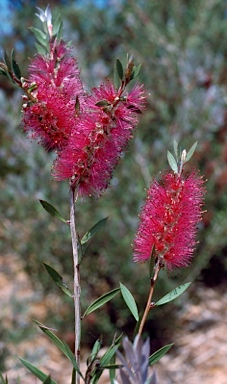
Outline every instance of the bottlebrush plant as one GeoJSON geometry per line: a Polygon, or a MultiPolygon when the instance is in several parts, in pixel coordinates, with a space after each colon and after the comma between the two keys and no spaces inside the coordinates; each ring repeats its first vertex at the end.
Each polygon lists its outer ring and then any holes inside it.
{"type": "MultiPolygon", "coordinates": [[[[128,90],[128,86],[139,74],[140,66],[135,66],[132,56],[128,60],[125,69],[118,59],[116,65],[117,81],[106,80],[103,84],[87,93],[80,75],[79,67],[68,44],[62,38],[62,23],[58,17],[53,23],[49,5],[45,11],[38,8],[38,15],[44,30],[32,29],[38,41],[37,46],[38,52],[29,65],[29,79],[23,78],[13,52],[10,58],[5,51],[4,62],[0,64],[0,72],[23,90],[22,124],[27,137],[34,139],[48,151],[56,151],[56,157],[50,174],[58,181],[67,180],[70,191],[70,215],[66,220],[53,205],[48,202],[41,200],[43,208],[70,228],[74,269],[73,273],[74,291],[70,292],[59,273],[49,265],[43,264],[54,282],[74,301],[75,317],[75,355],[66,343],[58,338],[49,327],[37,322],[38,326],[72,363],[72,383],[97,383],[104,370],[109,369],[111,383],[136,383],[151,384],[158,383],[156,373],[149,374],[148,367],[156,362],[168,351],[172,344],[166,345],[149,357],[149,340],[143,341],[143,328],[150,309],[169,302],[184,292],[191,283],[178,287],[155,303],[152,300],[155,284],[162,268],[171,269],[185,267],[190,263],[196,243],[197,224],[201,220],[205,189],[203,179],[196,170],[187,176],[184,171],[184,165],[191,158],[196,147],[196,142],[188,152],[179,150],[178,143],[174,140],[174,155],[169,152],[167,156],[171,170],[162,174],[161,181],[153,181],[147,193],[147,197],[140,214],[140,220],[133,244],[133,262],[154,261],[154,267],[150,277],[150,291],[144,314],[140,316],[134,297],[127,287],[123,284],[97,298],[81,315],[81,299],[80,270],[88,242],[97,234],[106,223],[106,218],[102,219],[80,239],[76,229],[75,208],[78,198],[100,197],[108,187],[114,170],[135,130],[139,116],[145,108],[146,100],[143,85],[136,84],[128,90]],[[113,342],[104,354],[100,356],[101,340],[96,341],[87,362],[87,372],[81,372],[80,365],[81,333],[81,324],[86,316],[104,305],[120,293],[135,320],[135,339],[133,344],[125,337],[113,335],[113,342]],[[122,342],[124,355],[119,351],[122,342]]],[[[24,359],[20,358],[21,363],[42,382],[56,384],[52,378],[24,359]]],[[[2,383],[7,383],[7,379],[0,375],[2,383]]]]}

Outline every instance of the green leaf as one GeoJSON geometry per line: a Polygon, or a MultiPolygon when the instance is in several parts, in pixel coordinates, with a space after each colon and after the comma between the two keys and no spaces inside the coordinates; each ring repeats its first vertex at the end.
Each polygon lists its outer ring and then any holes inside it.
{"type": "Polygon", "coordinates": [[[63,33],[63,24],[62,20],[58,29],[57,38],[58,42],[59,41],[62,39],[63,33]]]}
{"type": "Polygon", "coordinates": [[[72,377],[71,384],[75,384],[76,382],[76,372],[75,368],[73,368],[72,375],[72,377]]]}
{"type": "Polygon", "coordinates": [[[1,379],[0,383],[2,384],[5,384],[5,380],[0,370],[0,381],[1,379]]]}
{"type": "Polygon", "coordinates": [[[12,70],[11,63],[11,61],[8,55],[6,50],[4,48],[4,52],[3,57],[5,63],[9,70],[12,70]]]}
{"type": "Polygon", "coordinates": [[[44,263],[43,264],[44,266],[50,276],[53,280],[62,290],[65,293],[70,297],[72,298],[72,296],[66,285],[63,280],[63,279],[58,272],[48,265],[44,263]]]}
{"type": "Polygon", "coordinates": [[[81,240],[81,244],[84,245],[86,243],[96,234],[103,228],[108,218],[109,217],[102,219],[98,222],[84,235],[81,240]]]}
{"type": "Polygon", "coordinates": [[[49,375],[43,382],[43,384],[51,384],[51,378],[49,375]]]}
{"type": "MultiPolygon", "coordinates": [[[[101,343],[100,339],[97,339],[93,347],[91,353],[88,357],[87,362],[87,368],[85,380],[86,384],[88,381],[88,377],[92,377],[94,378],[97,372],[97,370],[99,367],[99,359],[97,356],[98,352],[99,352],[101,347],[101,343]]],[[[89,382],[90,384],[90,381],[89,382]]]]}
{"type": "MultiPolygon", "coordinates": [[[[121,364],[113,364],[110,362],[110,364],[107,365],[102,367],[102,368],[107,369],[108,369],[113,372],[113,370],[116,371],[114,370],[119,369],[123,367],[123,365],[121,364]]],[[[115,377],[114,375],[113,380],[115,377]]],[[[113,359],[109,360],[111,361],[113,359]]],[[[113,357],[114,359],[114,356],[113,357]]]]}
{"type": "Polygon", "coordinates": [[[0,67],[0,74],[5,75],[3,76],[7,76],[6,70],[0,67]]]}
{"type": "Polygon", "coordinates": [[[115,355],[111,358],[110,363],[111,364],[107,367],[109,370],[110,383],[113,384],[115,383],[116,371],[119,367],[120,366],[116,364],[115,361],[116,360],[115,355]]]}
{"type": "Polygon", "coordinates": [[[102,306],[113,298],[120,292],[120,288],[117,288],[113,290],[106,293],[94,301],[86,310],[83,316],[81,317],[84,317],[97,309],[102,306]]]}
{"type": "Polygon", "coordinates": [[[116,369],[116,366],[109,366],[108,365],[112,359],[120,345],[120,342],[119,344],[115,344],[110,347],[100,360],[100,364],[95,373],[94,377],[92,381],[92,384],[94,384],[98,383],[98,381],[104,370],[104,369],[108,369],[110,367],[110,369],[116,369]]]}
{"type": "Polygon", "coordinates": [[[123,71],[123,67],[119,59],[116,59],[116,70],[118,75],[121,80],[122,80],[124,75],[123,71]]]}
{"type": "Polygon", "coordinates": [[[61,29],[62,22],[62,18],[60,14],[59,13],[53,24],[53,36],[55,36],[58,34],[60,27],[61,29]]]}
{"type": "Polygon", "coordinates": [[[120,81],[117,71],[116,66],[115,64],[114,69],[113,80],[115,88],[116,89],[118,89],[120,85],[120,81]]]}
{"type": "Polygon", "coordinates": [[[114,345],[112,345],[103,356],[100,360],[100,367],[106,367],[109,363],[115,354],[120,345],[120,343],[114,345]]]}
{"type": "Polygon", "coordinates": [[[101,346],[102,344],[100,339],[97,339],[93,346],[92,350],[90,354],[87,359],[87,364],[89,372],[90,371],[93,369],[93,363],[95,362],[97,355],[101,348],[101,346]]]}
{"type": "Polygon", "coordinates": [[[137,306],[135,301],[134,298],[131,293],[124,285],[120,283],[120,287],[123,298],[125,301],[125,302],[130,310],[136,321],[140,320],[139,319],[139,316],[137,306]]]}
{"type": "Polygon", "coordinates": [[[60,214],[56,208],[46,201],[42,200],[39,200],[44,209],[51,215],[54,217],[58,218],[59,220],[63,221],[63,222],[68,224],[68,221],[63,218],[61,214],[60,214]]]}
{"type": "Polygon", "coordinates": [[[35,43],[35,46],[38,53],[42,55],[46,55],[47,51],[46,49],[42,47],[39,43],[35,43]]]}
{"type": "Polygon", "coordinates": [[[5,380],[1,372],[0,373],[0,384],[8,384],[7,374],[5,380]]]}
{"type": "Polygon", "coordinates": [[[173,300],[179,296],[190,286],[191,282],[189,282],[177,287],[155,303],[155,306],[160,305],[162,305],[169,302],[173,300]]]}
{"type": "Polygon", "coordinates": [[[15,53],[14,49],[12,49],[11,54],[11,61],[12,69],[14,73],[18,80],[19,79],[21,78],[21,72],[19,67],[15,59],[15,53]]]}
{"type": "Polygon", "coordinates": [[[173,146],[175,155],[177,160],[178,160],[178,144],[179,144],[174,138],[173,146]]]}
{"type": "Polygon", "coordinates": [[[99,339],[97,339],[93,346],[92,351],[90,357],[91,355],[91,360],[94,360],[95,359],[97,355],[100,350],[101,346],[101,340],[99,339]]]}
{"type": "Polygon", "coordinates": [[[45,33],[44,33],[40,30],[36,28],[32,27],[30,27],[30,29],[33,33],[40,44],[46,46],[47,41],[45,33]]]}
{"type": "Polygon", "coordinates": [[[198,142],[196,141],[191,147],[187,153],[186,157],[185,162],[189,161],[190,159],[193,155],[197,146],[198,142]]]}
{"type": "Polygon", "coordinates": [[[149,364],[152,365],[159,361],[169,350],[173,345],[175,343],[170,343],[172,344],[169,344],[165,346],[164,346],[152,354],[149,358],[149,364]]]}
{"type": "Polygon", "coordinates": [[[131,80],[135,79],[139,74],[141,69],[142,64],[137,65],[139,66],[134,66],[131,77],[131,80]]]}
{"type": "Polygon", "coordinates": [[[153,273],[154,269],[155,257],[155,247],[154,245],[152,246],[151,255],[149,259],[149,276],[151,280],[153,273]]]}
{"type": "Polygon", "coordinates": [[[5,75],[11,82],[15,84],[15,82],[11,75],[7,70],[5,72],[3,68],[1,74],[5,75]]]}
{"type": "Polygon", "coordinates": [[[79,369],[77,362],[74,355],[67,344],[56,336],[53,332],[49,331],[51,330],[39,322],[35,320],[34,319],[35,322],[39,327],[52,341],[57,347],[59,349],[60,349],[63,354],[71,361],[73,366],[81,377],[83,378],[83,376],[79,369]]]}
{"type": "Polygon", "coordinates": [[[176,173],[178,172],[178,168],[177,163],[174,157],[171,153],[172,152],[167,151],[167,158],[171,169],[176,173]]]}
{"type": "MultiPolygon", "coordinates": [[[[41,371],[37,368],[27,361],[19,357],[19,359],[24,366],[35,376],[43,382],[48,378],[48,375],[47,375],[41,371]]],[[[51,379],[51,384],[56,384],[56,382],[55,381],[51,379]]]]}

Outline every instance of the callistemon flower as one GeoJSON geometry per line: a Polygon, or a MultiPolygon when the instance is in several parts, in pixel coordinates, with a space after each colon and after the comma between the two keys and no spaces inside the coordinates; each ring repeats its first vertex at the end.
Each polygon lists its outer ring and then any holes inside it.
{"type": "Polygon", "coordinates": [[[39,140],[42,145],[48,150],[55,149],[61,150],[66,144],[77,119],[75,107],[76,100],[81,96],[81,105],[83,102],[83,87],[80,78],[76,60],[72,57],[71,52],[64,42],[58,42],[54,39],[50,44],[50,53],[46,56],[38,54],[32,62],[29,67],[30,76],[28,81],[25,85],[34,89],[31,93],[31,101],[28,96],[24,98],[27,103],[23,105],[23,120],[24,130],[29,133],[29,137],[39,140]]]}
{"type": "Polygon", "coordinates": [[[204,190],[203,186],[204,182],[201,176],[195,172],[186,177],[173,172],[169,172],[162,176],[162,183],[154,181],[148,191],[146,201],[140,213],[140,221],[137,233],[134,240],[134,261],[143,262],[150,258],[154,246],[155,254],[170,270],[174,267],[183,267],[188,265],[191,259],[196,243],[197,224],[201,219],[201,209],[203,202],[204,190]]]}
{"type": "Polygon", "coordinates": [[[86,105],[78,120],[78,122],[69,139],[67,147],[60,153],[54,165],[53,175],[59,180],[70,179],[73,186],[77,187],[80,195],[100,195],[107,187],[111,178],[113,170],[118,162],[123,151],[132,135],[133,130],[137,124],[138,120],[137,114],[144,108],[145,98],[143,94],[142,86],[136,85],[129,94],[124,90],[116,90],[112,82],[108,81],[98,88],[94,88],[91,96],[87,97],[86,101],[86,105]]]}

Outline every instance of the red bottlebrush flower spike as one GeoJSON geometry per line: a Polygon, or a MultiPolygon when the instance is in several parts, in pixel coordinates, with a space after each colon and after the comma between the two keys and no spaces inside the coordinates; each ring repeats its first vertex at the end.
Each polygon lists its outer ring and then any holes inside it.
{"type": "Polygon", "coordinates": [[[122,152],[132,136],[132,131],[138,121],[137,115],[140,110],[144,109],[144,104],[145,98],[143,94],[142,86],[135,86],[133,90],[128,94],[124,91],[119,92],[114,87],[112,83],[109,81],[98,88],[94,88],[91,96],[87,97],[86,102],[86,106],[80,116],[78,122],[69,139],[67,147],[59,153],[59,156],[55,163],[53,174],[59,180],[70,179],[74,186],[78,188],[80,195],[100,195],[107,187],[111,177],[114,168],[118,162],[122,152]]]}
{"type": "Polygon", "coordinates": [[[144,206],[141,211],[140,218],[140,222],[137,233],[134,240],[134,261],[139,262],[145,261],[150,258],[153,247],[155,247],[155,255],[162,259],[169,270],[175,267],[183,267],[188,265],[191,259],[196,243],[196,236],[197,224],[201,219],[201,208],[203,204],[204,189],[203,185],[204,181],[198,174],[194,172],[187,177],[171,172],[169,172],[162,177],[162,185],[154,181],[147,193],[147,198],[144,206]]]}
{"type": "MultiPolygon", "coordinates": [[[[24,115],[23,120],[24,130],[30,133],[29,137],[40,140],[41,144],[48,150],[55,149],[61,150],[66,144],[71,133],[73,127],[76,123],[76,116],[75,105],[77,98],[83,95],[83,87],[79,77],[79,72],[76,61],[71,55],[70,49],[66,46],[64,42],[57,42],[54,40],[50,45],[50,54],[47,56],[37,55],[30,65],[30,75],[27,86],[31,85],[35,89],[30,92],[31,96],[32,102],[27,97],[27,103],[23,108],[24,115]]],[[[81,99],[83,104],[83,97],[81,99]]]]}

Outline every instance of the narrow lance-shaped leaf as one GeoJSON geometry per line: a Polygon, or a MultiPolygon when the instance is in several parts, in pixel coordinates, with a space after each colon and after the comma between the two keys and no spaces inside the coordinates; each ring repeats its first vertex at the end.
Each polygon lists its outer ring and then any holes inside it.
{"type": "Polygon", "coordinates": [[[137,321],[139,320],[139,316],[137,306],[135,301],[134,298],[129,290],[124,285],[120,283],[120,287],[122,295],[127,305],[135,319],[137,321]]]}
{"type": "Polygon", "coordinates": [[[51,378],[49,375],[43,382],[43,384],[51,384],[51,378]]]}
{"type": "MultiPolygon", "coordinates": [[[[35,376],[43,382],[48,378],[48,375],[47,375],[33,365],[27,361],[19,357],[19,359],[24,366],[35,376]]],[[[50,384],[56,384],[56,383],[52,378],[50,384]]]]}
{"type": "Polygon", "coordinates": [[[86,243],[96,234],[103,228],[108,218],[109,217],[102,219],[98,222],[82,237],[81,242],[82,245],[86,243]]]}
{"type": "Polygon", "coordinates": [[[114,356],[120,345],[120,343],[115,345],[114,345],[110,347],[110,348],[103,356],[100,360],[100,365],[101,367],[105,367],[105,369],[111,360],[113,356],[114,356]]]}
{"type": "MultiPolygon", "coordinates": [[[[116,352],[116,348],[118,349],[120,345],[120,341],[122,337],[122,333],[117,339],[115,335],[113,341],[110,347],[99,361],[99,363],[97,367],[95,367],[95,369],[93,373],[92,384],[94,384],[98,383],[98,381],[101,375],[105,368],[109,368],[109,365],[107,366],[111,361],[116,352]]],[[[111,365],[110,369],[113,369],[118,367],[116,366],[114,367],[111,363],[111,365]]]]}
{"type": "Polygon", "coordinates": [[[141,69],[142,64],[137,65],[139,66],[134,66],[131,77],[131,80],[135,79],[139,74],[141,69]]]}
{"type": "Polygon", "coordinates": [[[114,69],[113,82],[116,89],[118,89],[120,85],[120,81],[117,71],[116,65],[115,64],[114,69]]]}
{"type": "Polygon", "coordinates": [[[58,272],[48,265],[44,263],[43,264],[44,266],[50,276],[53,280],[62,290],[62,291],[70,297],[72,298],[72,296],[65,283],[64,283],[63,279],[58,272]]]}
{"type": "Polygon", "coordinates": [[[15,82],[11,75],[7,70],[5,71],[4,72],[4,68],[1,72],[1,74],[5,75],[8,79],[8,80],[14,84],[15,84],[15,82]]]}
{"type": "Polygon", "coordinates": [[[36,49],[39,54],[44,55],[47,53],[47,50],[40,45],[39,43],[35,43],[35,45],[36,49]]]}
{"type": "Polygon", "coordinates": [[[170,343],[172,344],[169,344],[165,346],[164,346],[152,354],[149,358],[149,364],[152,365],[159,361],[169,350],[173,345],[175,343],[170,343]]]}
{"type": "Polygon", "coordinates": [[[114,384],[116,375],[116,368],[118,368],[115,362],[116,358],[116,357],[115,353],[110,360],[109,370],[110,384],[114,384]]]}
{"type": "Polygon", "coordinates": [[[179,144],[174,138],[173,146],[175,155],[177,160],[178,160],[178,144],[179,144]]]}
{"type": "Polygon", "coordinates": [[[101,342],[99,338],[94,344],[93,349],[92,347],[91,358],[92,360],[96,357],[101,347],[101,342]]]}
{"type": "Polygon", "coordinates": [[[76,372],[75,368],[73,368],[72,375],[71,384],[75,384],[76,380],[76,372]]]}
{"type": "Polygon", "coordinates": [[[32,27],[30,27],[30,29],[33,33],[40,44],[46,46],[46,44],[47,42],[45,33],[44,33],[40,30],[36,28],[32,27]]]}
{"type": "Polygon", "coordinates": [[[112,299],[113,298],[120,292],[120,288],[117,288],[113,290],[106,293],[97,299],[88,307],[84,313],[83,317],[84,317],[102,306],[112,299]]]}
{"type": "Polygon", "coordinates": [[[155,303],[156,307],[158,305],[162,305],[169,302],[173,300],[179,296],[190,286],[191,282],[189,282],[177,287],[155,303]]]}
{"type": "Polygon", "coordinates": [[[57,35],[57,39],[59,42],[62,38],[63,34],[63,23],[62,20],[58,29],[57,35]]]}
{"type": "Polygon", "coordinates": [[[112,369],[116,369],[116,366],[110,366],[108,365],[112,359],[118,349],[120,345],[121,344],[115,344],[117,345],[112,345],[109,349],[103,356],[100,360],[100,364],[97,371],[95,373],[94,377],[92,381],[92,384],[94,384],[98,383],[98,381],[104,370],[109,368],[112,369]]]}
{"type": "Polygon", "coordinates": [[[3,76],[7,76],[6,71],[4,68],[0,67],[0,74],[5,75],[3,76]]]}
{"type": "Polygon", "coordinates": [[[18,80],[19,79],[21,78],[21,72],[19,67],[15,59],[15,53],[14,48],[11,52],[11,61],[12,69],[14,73],[18,80]]]}
{"type": "Polygon", "coordinates": [[[51,330],[39,322],[35,320],[34,319],[35,322],[39,327],[50,339],[56,345],[58,349],[60,349],[63,354],[71,361],[73,366],[80,376],[83,378],[83,376],[79,368],[76,360],[74,355],[67,344],[56,336],[53,332],[49,331],[51,330]]]}
{"type": "Polygon", "coordinates": [[[7,384],[8,382],[7,375],[6,378],[5,380],[0,370],[0,384],[7,384]]]}
{"type": "Polygon", "coordinates": [[[12,70],[11,63],[11,61],[8,55],[6,50],[4,48],[4,52],[3,57],[5,63],[9,70],[12,70]]]}
{"type": "Polygon", "coordinates": [[[85,253],[88,246],[88,244],[87,244],[104,226],[108,218],[108,217],[101,220],[92,227],[83,237],[79,243],[79,248],[80,246],[79,252],[79,256],[81,255],[81,257],[79,257],[79,263],[80,262],[82,257],[85,253]]]}
{"type": "Polygon", "coordinates": [[[122,80],[123,78],[124,73],[123,72],[123,67],[119,59],[116,59],[116,67],[117,73],[120,79],[122,80]]]}
{"type": "Polygon", "coordinates": [[[149,261],[149,276],[151,280],[153,274],[154,268],[155,256],[154,258],[155,254],[155,247],[154,245],[152,246],[151,255],[149,261]]]}
{"type": "Polygon", "coordinates": [[[176,173],[178,172],[178,168],[177,163],[174,157],[171,153],[172,152],[167,151],[167,158],[171,169],[176,173]]]}
{"type": "Polygon", "coordinates": [[[63,222],[68,224],[68,221],[63,218],[62,216],[55,207],[46,201],[42,200],[39,200],[44,209],[52,216],[59,219],[59,220],[63,221],[63,222]]]}
{"type": "Polygon", "coordinates": [[[62,22],[62,18],[60,14],[59,13],[53,24],[53,34],[54,36],[58,34],[58,32],[61,27],[62,22]]]}
{"type": "Polygon", "coordinates": [[[97,358],[97,355],[101,348],[101,342],[99,338],[94,344],[90,355],[88,356],[87,361],[87,367],[88,365],[87,373],[85,374],[89,375],[94,368],[95,362],[100,360],[95,358],[97,358]]]}
{"type": "Polygon", "coordinates": [[[186,161],[186,162],[190,160],[190,159],[193,155],[197,146],[197,142],[198,144],[197,140],[191,147],[187,153],[185,161],[186,161]]]}

